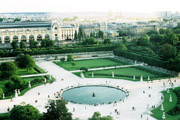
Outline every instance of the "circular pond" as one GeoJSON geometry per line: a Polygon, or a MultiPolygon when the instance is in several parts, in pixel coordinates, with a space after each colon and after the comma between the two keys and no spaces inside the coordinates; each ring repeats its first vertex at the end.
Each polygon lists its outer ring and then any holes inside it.
{"type": "Polygon", "coordinates": [[[126,93],[120,89],[112,87],[102,86],[98,86],[92,85],[94,86],[84,86],[72,88],[67,90],[62,93],[62,97],[67,101],[74,102],[72,103],[87,104],[108,104],[119,101],[123,100],[126,96],[126,93]]]}

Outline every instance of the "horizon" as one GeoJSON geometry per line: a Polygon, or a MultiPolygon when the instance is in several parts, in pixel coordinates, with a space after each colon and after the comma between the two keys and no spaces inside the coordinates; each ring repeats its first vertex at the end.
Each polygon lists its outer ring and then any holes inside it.
{"type": "Polygon", "coordinates": [[[14,0],[7,0],[1,2],[2,4],[0,13],[10,13],[29,12],[57,12],[59,13],[64,12],[68,13],[69,12],[110,12],[126,12],[145,13],[151,13],[161,11],[169,11],[176,12],[176,11],[180,12],[180,9],[178,5],[179,1],[177,0],[165,0],[167,1],[161,0],[138,0],[134,1],[128,0],[125,1],[121,0],[108,0],[104,1],[100,0],[98,1],[94,0],[88,1],[90,0],[83,1],[85,0],[75,0],[77,1],[71,0],[62,1],[56,0],[49,0],[45,1],[41,0],[14,0]]]}

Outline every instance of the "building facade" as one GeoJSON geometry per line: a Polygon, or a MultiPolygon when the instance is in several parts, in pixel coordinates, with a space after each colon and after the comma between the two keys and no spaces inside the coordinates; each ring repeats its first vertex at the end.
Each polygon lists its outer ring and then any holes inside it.
{"type": "Polygon", "coordinates": [[[35,21],[37,22],[26,22],[4,23],[0,23],[0,43],[10,43],[14,40],[18,42],[22,42],[21,41],[25,42],[29,42],[29,40],[41,41],[43,39],[47,39],[59,41],[62,40],[70,40],[74,39],[75,33],[76,30],[78,33],[78,26],[74,25],[61,25],[57,22],[39,22],[35,21]]]}

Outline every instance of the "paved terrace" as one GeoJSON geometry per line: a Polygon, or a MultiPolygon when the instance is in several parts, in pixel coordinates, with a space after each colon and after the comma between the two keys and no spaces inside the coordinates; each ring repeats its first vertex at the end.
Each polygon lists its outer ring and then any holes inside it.
{"type": "MultiPolygon", "coordinates": [[[[99,105],[97,106],[78,104],[68,103],[67,107],[68,107],[69,111],[73,113],[73,118],[79,118],[82,120],[86,120],[93,115],[93,113],[97,111],[101,112],[102,116],[111,115],[115,120],[148,120],[156,120],[150,116],[149,115],[149,109],[147,109],[148,104],[150,107],[153,105],[159,106],[162,102],[161,99],[162,93],[161,95],[161,91],[171,86],[168,82],[168,79],[158,80],[152,82],[154,83],[148,82],[150,83],[144,82],[136,82],[118,79],[98,78],[85,78],[83,79],[76,76],[70,72],[63,69],[56,65],[50,61],[47,61],[41,60],[37,62],[37,65],[47,71],[47,74],[52,75],[56,80],[57,81],[51,84],[42,85],[38,87],[34,88],[29,91],[23,96],[17,98],[13,98],[13,99],[12,103],[9,99],[7,100],[1,100],[0,103],[0,113],[8,112],[7,111],[8,107],[12,108],[14,104],[15,105],[22,103],[23,101],[27,104],[30,104],[36,107],[41,111],[39,112],[44,112],[46,111],[45,106],[49,100],[48,95],[50,95],[50,99],[56,99],[54,95],[57,92],[68,87],[81,85],[98,84],[106,84],[106,80],[108,85],[115,86],[120,86],[129,91],[129,96],[123,101],[119,102],[116,104],[99,105]],[[118,115],[114,112],[115,110],[116,108],[120,113],[120,115],[118,115]],[[135,107],[136,111],[132,111],[132,107],[135,107]],[[163,86],[163,81],[166,85],[166,87],[163,86]],[[38,100],[37,104],[34,100],[38,100]],[[75,112],[73,112],[73,108],[75,108],[75,112]],[[143,118],[141,119],[141,115],[143,115],[143,118]],[[39,91],[40,95],[37,95],[39,91]],[[151,94],[151,97],[149,97],[149,94],[151,94]],[[145,91],[145,93],[142,92],[145,91]]],[[[174,78],[170,80],[177,80],[177,81],[174,86],[180,86],[180,82],[179,78],[174,78]]]]}

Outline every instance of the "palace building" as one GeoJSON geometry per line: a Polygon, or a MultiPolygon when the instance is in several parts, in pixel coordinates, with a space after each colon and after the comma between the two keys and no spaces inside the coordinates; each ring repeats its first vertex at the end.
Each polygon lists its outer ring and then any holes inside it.
{"type": "Polygon", "coordinates": [[[34,22],[22,22],[4,23],[0,23],[0,43],[10,43],[14,40],[16,40],[18,42],[22,41],[25,42],[29,42],[29,40],[41,41],[43,39],[47,39],[59,41],[62,40],[70,40],[74,39],[75,31],[79,32],[78,31],[78,26],[74,25],[61,25],[57,22],[47,22],[38,21],[34,22]]]}

